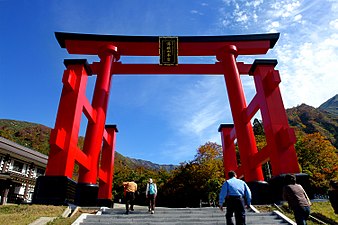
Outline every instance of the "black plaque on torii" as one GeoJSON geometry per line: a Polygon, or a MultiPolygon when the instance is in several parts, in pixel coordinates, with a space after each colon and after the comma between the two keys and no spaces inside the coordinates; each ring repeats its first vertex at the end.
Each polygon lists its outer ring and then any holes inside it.
{"type": "Polygon", "coordinates": [[[178,65],[178,37],[159,37],[159,51],[160,61],[160,65],[167,66],[174,66],[178,65]]]}

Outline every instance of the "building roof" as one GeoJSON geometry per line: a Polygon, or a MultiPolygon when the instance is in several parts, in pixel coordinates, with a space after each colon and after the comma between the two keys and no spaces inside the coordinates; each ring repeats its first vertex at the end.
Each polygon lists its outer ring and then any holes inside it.
{"type": "Polygon", "coordinates": [[[9,154],[11,158],[16,158],[22,161],[29,163],[34,163],[34,165],[46,168],[47,163],[48,159],[48,156],[43,154],[39,152],[23,146],[9,140],[2,137],[0,137],[0,154],[6,155],[9,154]]]}

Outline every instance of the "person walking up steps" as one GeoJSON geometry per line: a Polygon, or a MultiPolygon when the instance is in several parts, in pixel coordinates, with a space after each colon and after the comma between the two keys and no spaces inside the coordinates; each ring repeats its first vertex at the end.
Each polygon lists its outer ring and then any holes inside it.
{"type": "Polygon", "coordinates": [[[233,215],[235,212],[235,217],[236,225],[246,225],[245,218],[246,220],[245,201],[248,208],[251,203],[251,192],[249,188],[245,182],[237,178],[237,174],[233,171],[229,171],[228,174],[229,179],[224,183],[221,189],[219,197],[219,207],[222,212],[223,210],[223,205],[225,198],[227,203],[226,222],[227,225],[232,225],[234,224],[232,220],[233,215]]]}
{"type": "Polygon", "coordinates": [[[137,190],[137,184],[133,181],[129,182],[123,182],[124,189],[125,193],[126,214],[129,214],[129,210],[134,211],[134,207],[135,193],[137,190]],[[129,207],[130,204],[130,209],[129,207]]]}
{"type": "Polygon", "coordinates": [[[154,214],[155,207],[155,203],[157,192],[157,188],[156,183],[153,182],[152,178],[150,178],[148,184],[147,182],[146,193],[146,197],[148,200],[149,201],[148,212],[151,212],[151,214],[154,214]]]}
{"type": "Polygon", "coordinates": [[[297,225],[305,225],[307,224],[306,220],[307,220],[310,214],[310,210],[311,202],[302,186],[300,184],[296,184],[296,179],[295,175],[291,174],[287,174],[286,176],[285,174],[284,181],[285,185],[283,188],[283,197],[288,203],[289,207],[293,210],[295,218],[297,225]]]}

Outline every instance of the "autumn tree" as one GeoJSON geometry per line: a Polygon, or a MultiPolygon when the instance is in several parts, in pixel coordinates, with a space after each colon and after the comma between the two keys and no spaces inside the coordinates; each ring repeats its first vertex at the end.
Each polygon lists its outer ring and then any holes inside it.
{"type": "Polygon", "coordinates": [[[297,151],[298,161],[302,169],[302,172],[308,174],[310,177],[310,184],[318,194],[319,193],[325,194],[327,189],[328,189],[330,180],[334,179],[338,179],[338,156],[335,147],[326,139],[322,135],[318,133],[312,134],[305,134],[298,136],[298,140],[295,146],[297,151]]]}
{"type": "Polygon", "coordinates": [[[206,144],[202,145],[197,149],[197,153],[193,161],[197,163],[202,164],[205,162],[209,162],[220,158],[222,157],[222,148],[219,144],[212,142],[207,142],[206,144]]]}

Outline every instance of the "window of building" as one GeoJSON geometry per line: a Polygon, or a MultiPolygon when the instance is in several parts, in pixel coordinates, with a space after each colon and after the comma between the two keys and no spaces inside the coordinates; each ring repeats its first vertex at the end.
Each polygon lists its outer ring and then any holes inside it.
{"type": "Polygon", "coordinates": [[[42,176],[44,175],[45,171],[44,169],[37,168],[37,172],[36,173],[37,177],[42,176]]]}
{"type": "Polygon", "coordinates": [[[1,171],[4,164],[4,157],[2,156],[0,156],[0,171],[1,171]]]}
{"type": "Polygon", "coordinates": [[[14,159],[13,168],[12,166],[12,171],[20,172],[21,173],[23,169],[24,164],[22,162],[16,161],[14,159]]]}

